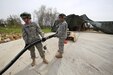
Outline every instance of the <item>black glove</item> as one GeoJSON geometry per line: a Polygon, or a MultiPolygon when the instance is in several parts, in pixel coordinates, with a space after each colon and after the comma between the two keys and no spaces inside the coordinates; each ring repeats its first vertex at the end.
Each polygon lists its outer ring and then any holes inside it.
{"type": "Polygon", "coordinates": [[[28,46],[30,44],[25,44],[25,47],[24,48],[28,46]]]}
{"type": "Polygon", "coordinates": [[[47,46],[45,46],[47,45],[43,46],[44,50],[47,50],[47,46]]]}
{"type": "Polygon", "coordinates": [[[56,34],[54,34],[54,37],[58,37],[58,35],[56,34]]]}
{"type": "Polygon", "coordinates": [[[43,42],[47,40],[45,37],[43,38],[42,39],[43,42]]]}

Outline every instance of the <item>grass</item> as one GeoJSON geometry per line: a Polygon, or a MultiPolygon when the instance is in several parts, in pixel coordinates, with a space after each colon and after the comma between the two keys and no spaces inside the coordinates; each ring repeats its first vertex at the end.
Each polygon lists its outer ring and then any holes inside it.
{"type": "Polygon", "coordinates": [[[15,27],[11,28],[7,27],[9,28],[1,27],[0,28],[0,33],[4,33],[2,34],[6,33],[4,34],[16,33],[21,33],[21,28],[17,27],[19,28],[13,28],[15,27]]]}
{"type": "MultiPolygon", "coordinates": [[[[12,34],[19,33],[21,34],[22,31],[21,28],[17,27],[19,28],[15,27],[10,27],[6,28],[4,27],[0,27],[0,33],[5,34],[10,34],[14,33],[12,34]]],[[[45,33],[51,32],[51,29],[49,28],[45,28],[41,30],[45,33]]]]}
{"type": "Polygon", "coordinates": [[[45,28],[41,30],[45,33],[47,33],[51,32],[51,28],[45,28]]]}

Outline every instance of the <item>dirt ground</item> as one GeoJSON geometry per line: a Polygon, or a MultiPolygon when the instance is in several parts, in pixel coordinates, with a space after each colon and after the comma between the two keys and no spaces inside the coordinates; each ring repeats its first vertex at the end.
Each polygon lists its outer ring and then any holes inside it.
{"type": "Polygon", "coordinates": [[[14,34],[0,34],[0,44],[3,43],[4,43],[16,40],[21,38],[21,34],[20,33],[16,33],[14,34]]]}

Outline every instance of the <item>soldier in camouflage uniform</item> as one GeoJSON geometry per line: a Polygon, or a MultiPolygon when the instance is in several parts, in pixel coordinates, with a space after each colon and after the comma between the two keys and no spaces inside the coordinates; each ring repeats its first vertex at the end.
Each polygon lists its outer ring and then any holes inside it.
{"type": "MultiPolygon", "coordinates": [[[[27,13],[25,13],[25,12],[20,15],[20,16],[25,23],[23,26],[22,30],[22,34],[24,35],[22,35],[26,45],[24,46],[26,46],[33,42],[37,40],[40,40],[41,39],[40,36],[42,37],[42,41],[46,41],[46,38],[44,38],[44,35],[43,35],[39,25],[38,26],[35,22],[31,22],[31,14],[27,13]]],[[[39,53],[43,60],[43,62],[47,64],[49,62],[45,59],[44,50],[43,52],[43,47],[42,43],[37,43],[39,44],[34,44],[36,45],[29,48],[29,49],[31,57],[33,61],[32,61],[31,65],[34,66],[36,61],[35,60],[36,57],[35,52],[35,47],[38,49],[39,53]]]]}
{"type": "Polygon", "coordinates": [[[58,54],[55,56],[58,58],[62,58],[62,55],[64,51],[64,42],[67,37],[67,31],[68,25],[66,21],[65,20],[65,16],[66,18],[65,14],[60,14],[59,16],[59,20],[60,22],[58,26],[59,26],[57,30],[56,35],[59,39],[58,46],[59,47],[58,54]]]}

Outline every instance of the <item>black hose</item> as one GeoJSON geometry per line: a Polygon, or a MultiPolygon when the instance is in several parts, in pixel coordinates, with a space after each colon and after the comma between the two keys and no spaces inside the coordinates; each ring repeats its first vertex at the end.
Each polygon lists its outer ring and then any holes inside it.
{"type": "MultiPolygon", "coordinates": [[[[4,68],[0,71],[0,75],[1,75],[11,67],[17,60],[26,50],[27,52],[27,49],[38,43],[43,42],[45,41],[39,40],[38,40],[32,43],[27,46],[16,55],[4,68]]],[[[55,34],[51,35],[45,38],[48,39],[49,39],[55,36],[55,34]]]]}

